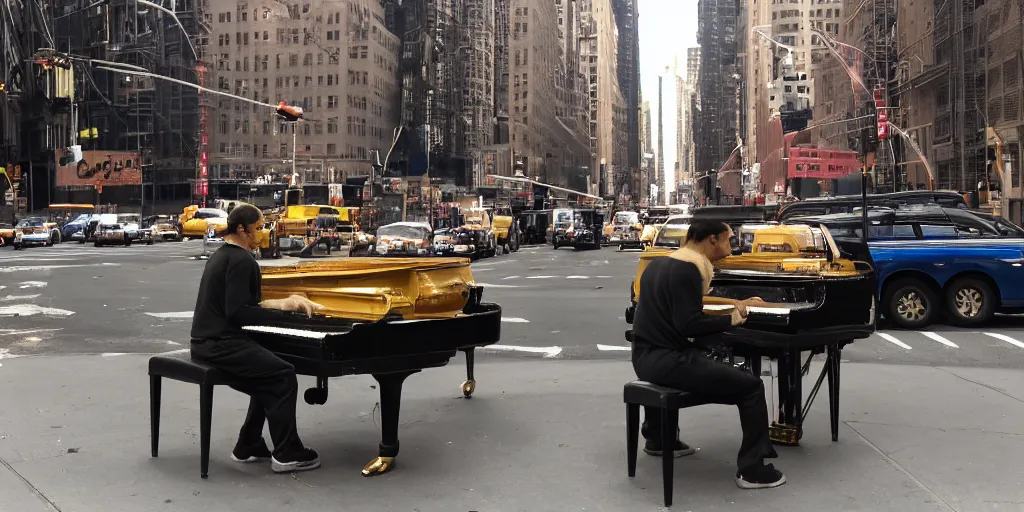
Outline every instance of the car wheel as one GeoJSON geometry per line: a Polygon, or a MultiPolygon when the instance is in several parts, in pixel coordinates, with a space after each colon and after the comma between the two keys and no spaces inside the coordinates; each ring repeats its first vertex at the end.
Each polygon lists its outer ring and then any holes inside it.
{"type": "Polygon", "coordinates": [[[933,323],[939,307],[939,299],[937,295],[929,286],[917,279],[904,279],[887,286],[883,301],[887,318],[899,327],[906,329],[920,329],[933,323]]]}
{"type": "Polygon", "coordinates": [[[60,243],[61,241],[61,235],[59,231],[55,230],[53,230],[52,232],[51,230],[50,245],[52,246],[60,243]]]}
{"type": "Polygon", "coordinates": [[[986,322],[994,316],[999,297],[990,284],[981,279],[965,277],[958,279],[947,288],[945,296],[946,308],[952,323],[964,326],[976,325],[986,322]]]}
{"type": "Polygon", "coordinates": [[[100,242],[95,242],[94,245],[96,247],[102,247],[103,243],[102,245],[100,242]]]}

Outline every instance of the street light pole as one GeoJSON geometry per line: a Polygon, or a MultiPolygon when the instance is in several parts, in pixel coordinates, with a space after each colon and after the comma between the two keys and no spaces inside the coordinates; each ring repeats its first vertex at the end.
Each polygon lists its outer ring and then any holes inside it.
{"type": "Polygon", "coordinates": [[[428,222],[433,230],[433,211],[432,206],[433,200],[432,188],[430,178],[430,164],[431,142],[431,110],[434,91],[431,89],[427,91],[426,114],[425,144],[426,148],[426,162],[427,166],[425,176],[426,180],[428,197],[426,202],[428,211],[428,222]]]}

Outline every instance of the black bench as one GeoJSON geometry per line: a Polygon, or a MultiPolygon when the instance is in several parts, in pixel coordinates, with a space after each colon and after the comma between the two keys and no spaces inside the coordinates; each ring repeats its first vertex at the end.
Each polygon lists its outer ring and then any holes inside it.
{"type": "MultiPolygon", "coordinates": [[[[662,452],[662,468],[665,506],[669,507],[672,503],[674,463],[674,446],[677,438],[678,418],[678,411],[682,409],[712,403],[698,395],[652,384],[648,382],[637,380],[624,385],[624,401],[627,405],[627,452],[628,474],[631,478],[635,476],[638,449],[640,425],[640,406],[660,408],[661,412],[662,452]]],[[[648,418],[649,423],[654,419],[648,418]]]]}
{"type": "Polygon", "coordinates": [[[201,448],[201,478],[206,479],[208,475],[214,387],[218,385],[227,385],[232,381],[227,374],[206,364],[193,360],[187,355],[183,357],[153,356],[149,361],[151,422],[151,457],[158,457],[162,378],[170,379],[200,385],[200,426],[201,448]]]}

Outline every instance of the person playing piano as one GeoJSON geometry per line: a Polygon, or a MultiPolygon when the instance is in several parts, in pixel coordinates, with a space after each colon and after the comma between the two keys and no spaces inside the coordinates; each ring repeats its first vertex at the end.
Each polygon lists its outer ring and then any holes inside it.
{"type": "MultiPolygon", "coordinates": [[[[659,385],[706,396],[715,403],[738,405],[743,436],[738,456],[737,486],[746,489],[772,488],[785,484],[785,476],[771,464],[765,464],[763,459],[778,457],[769,438],[769,422],[764,385],[759,377],[708,357],[705,349],[696,344],[693,339],[722,332],[746,322],[747,305],[762,302],[757,298],[737,302],[730,315],[706,315],[703,311],[703,296],[709,292],[714,270],[712,262],[730,255],[731,228],[725,223],[709,220],[695,220],[690,224],[684,245],[667,257],[653,259],[641,277],[640,294],[635,312],[632,360],[638,378],[659,385]]],[[[662,454],[660,423],[651,419],[660,418],[660,409],[647,407],[642,431],[646,441],[644,452],[655,456],[662,454]]],[[[675,448],[676,456],[691,455],[695,450],[677,440],[675,448]]]]}
{"type": "Polygon", "coordinates": [[[288,312],[301,312],[310,316],[323,307],[299,295],[277,300],[261,300],[261,270],[251,251],[258,247],[256,233],[264,223],[261,211],[252,205],[243,204],[234,208],[228,216],[225,244],[212,255],[206,264],[200,283],[191,332],[191,353],[193,357],[236,377],[238,381],[230,387],[250,396],[249,408],[231,457],[235,462],[256,462],[270,460],[273,471],[278,473],[311,470],[320,467],[318,453],[302,444],[297,431],[296,412],[298,385],[294,367],[248,338],[241,326],[265,324],[268,318],[288,312]],[[274,450],[270,451],[263,437],[264,423],[268,423],[274,450]]]}

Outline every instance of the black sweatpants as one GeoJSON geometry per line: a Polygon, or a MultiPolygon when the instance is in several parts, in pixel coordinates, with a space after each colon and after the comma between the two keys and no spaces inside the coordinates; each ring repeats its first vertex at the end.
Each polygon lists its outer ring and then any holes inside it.
{"type": "MultiPolygon", "coordinates": [[[[759,377],[711,359],[697,348],[685,351],[677,351],[634,344],[632,353],[633,365],[639,379],[655,384],[705,396],[714,403],[738,406],[743,435],[737,462],[739,470],[763,464],[763,459],[777,456],[769,436],[769,420],[763,382],[759,377]]],[[[653,440],[661,440],[660,424],[661,409],[645,406],[644,437],[653,440]]]]}
{"type": "Polygon", "coordinates": [[[250,447],[262,442],[264,422],[268,423],[273,445],[273,455],[279,459],[304,448],[297,433],[296,410],[298,384],[294,367],[254,341],[244,338],[210,340],[193,340],[191,346],[192,357],[209,364],[239,379],[230,387],[250,396],[250,405],[238,439],[238,447],[250,447]]]}

